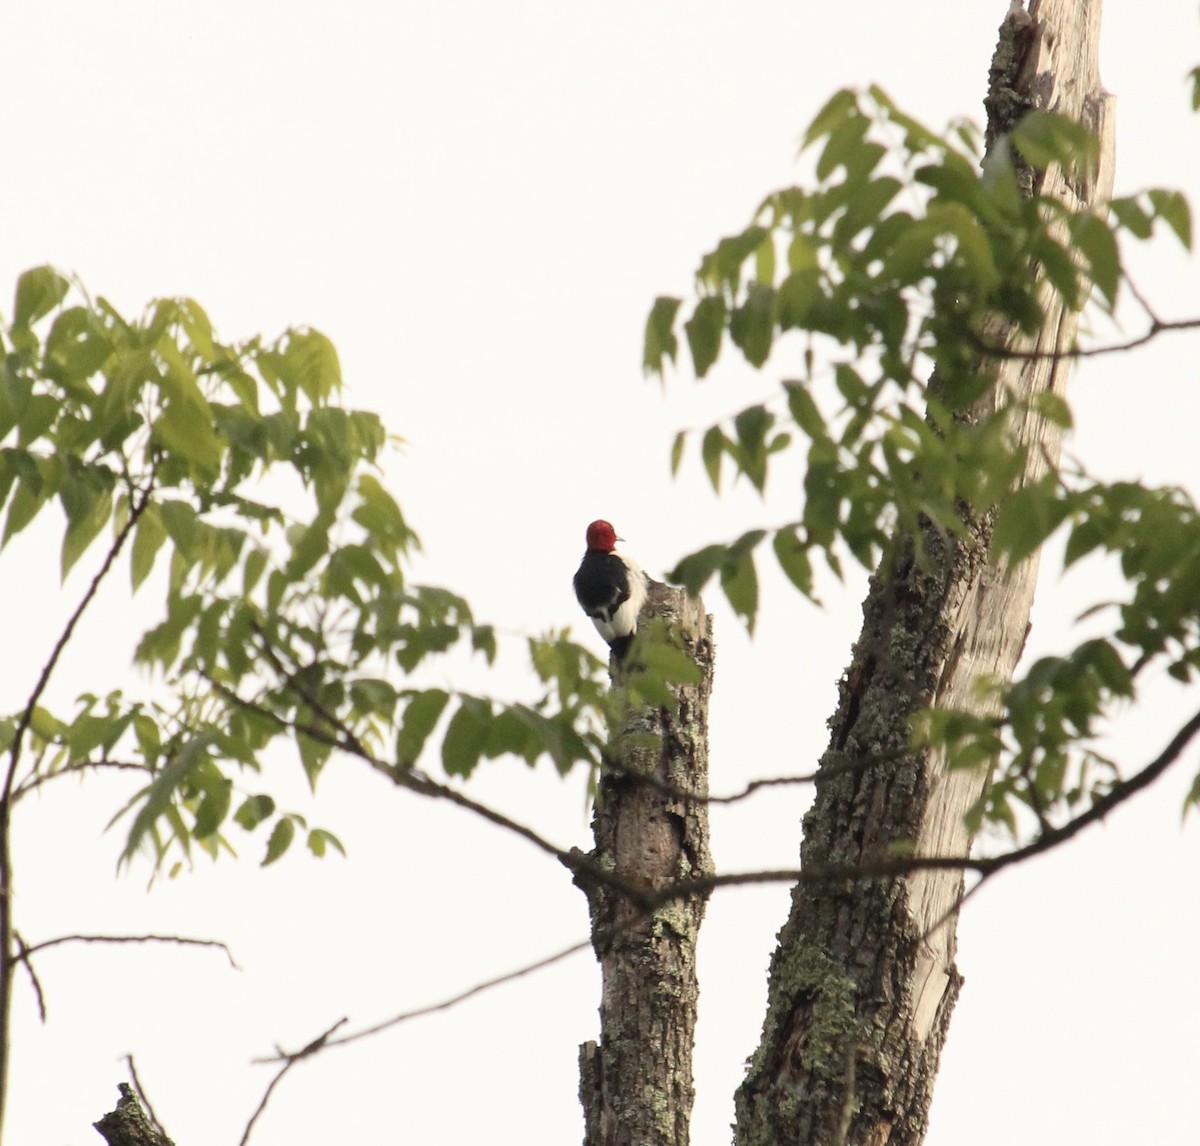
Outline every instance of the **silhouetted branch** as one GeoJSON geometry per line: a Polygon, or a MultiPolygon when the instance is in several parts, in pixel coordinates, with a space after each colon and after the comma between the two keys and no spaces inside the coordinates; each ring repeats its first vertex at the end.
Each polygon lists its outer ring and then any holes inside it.
{"type": "Polygon", "coordinates": [[[255,1124],[264,1111],[273,1092],[291,1068],[303,1059],[316,1053],[326,1045],[329,1037],[348,1020],[343,1017],[300,1051],[290,1054],[279,1054],[284,1064],[268,1085],[259,1104],[248,1121],[239,1146],[246,1146],[255,1124]]]}
{"type": "Polygon", "coordinates": [[[50,772],[32,774],[15,786],[12,796],[13,805],[24,796],[39,789],[47,782],[66,775],[84,772],[91,769],[131,770],[154,774],[154,769],[150,764],[134,761],[105,759],[72,761],[50,772]]]}
{"type": "Polygon", "coordinates": [[[423,796],[451,803],[525,840],[557,860],[573,874],[580,873],[624,895],[635,903],[641,903],[647,898],[644,890],[595,863],[578,848],[563,849],[525,825],[451,787],[441,784],[415,769],[398,768],[378,759],[336,720],[331,721],[334,732],[289,720],[267,707],[248,700],[213,678],[206,677],[212,687],[232,703],[263,716],[285,730],[301,733],[319,742],[358,758],[398,786],[423,796]]]}
{"type": "Polygon", "coordinates": [[[227,945],[221,941],[193,938],[174,935],[150,934],[119,936],[121,935],[97,935],[73,934],[58,937],[27,946],[23,945],[18,958],[26,963],[29,956],[56,946],[72,942],[117,944],[130,943],[167,943],[180,945],[216,948],[224,952],[232,968],[241,971],[227,945]]]}
{"type": "Polygon", "coordinates": [[[383,1032],[411,1020],[449,1009],[477,995],[546,968],[592,946],[590,939],[585,939],[526,965],[478,983],[439,1002],[409,1010],[370,1026],[336,1038],[325,1038],[321,1046],[310,1046],[294,1055],[281,1052],[272,1057],[252,1060],[260,1064],[282,1061],[311,1054],[318,1050],[349,1044],[383,1032]]]}
{"type": "Polygon", "coordinates": [[[44,1025],[47,1015],[44,992],[35,970],[28,959],[29,950],[19,933],[14,928],[13,933],[13,941],[16,948],[15,961],[23,963],[28,974],[34,991],[40,1020],[44,1025]]]}
{"type": "Polygon", "coordinates": [[[171,1141],[162,1123],[158,1118],[137,1073],[132,1054],[127,1054],[125,1059],[134,1088],[145,1115],[155,1130],[167,1141],[171,1141]]]}

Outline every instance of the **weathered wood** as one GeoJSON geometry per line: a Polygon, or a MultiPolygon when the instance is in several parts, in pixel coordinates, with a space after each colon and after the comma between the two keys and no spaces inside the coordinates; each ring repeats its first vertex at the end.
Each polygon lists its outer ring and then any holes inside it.
{"type": "MultiPolygon", "coordinates": [[[[579,873],[576,879],[588,895],[594,947],[602,970],[601,1037],[580,1047],[580,1094],[585,1113],[585,1146],[687,1146],[693,1101],[692,1056],[697,1007],[696,942],[707,899],[702,894],[671,901],[648,913],[619,893],[579,873]]],[[[642,620],[661,618],[678,634],[702,673],[699,685],[672,688],[680,701],[676,715],[659,708],[638,708],[631,715],[618,747],[618,760],[599,778],[593,821],[595,848],[590,858],[634,886],[650,891],[711,872],[707,806],[707,714],[713,667],[711,623],[700,602],[668,586],[655,585],[642,611],[642,620]]]]}
{"type": "Polygon", "coordinates": [[[173,1141],[157,1128],[143,1109],[130,1084],[120,1083],[119,1088],[120,1096],[116,1109],[103,1116],[94,1127],[109,1146],[174,1146],[173,1141]]]}
{"type": "MultiPolygon", "coordinates": [[[[771,966],[768,1009],[762,1040],[737,1096],[736,1142],[741,1146],[799,1142],[811,1146],[914,1146],[923,1140],[940,1052],[961,983],[955,964],[955,909],[964,886],[960,873],[924,870],[905,878],[797,887],[771,966]]],[[[963,855],[971,844],[963,815],[978,797],[985,779],[975,771],[949,771],[942,758],[911,752],[908,731],[911,713],[936,702],[979,710],[974,685],[982,676],[1010,680],[1024,642],[1037,572],[1036,557],[1009,571],[988,564],[991,519],[971,519],[968,537],[959,541],[929,533],[923,544],[932,561],[915,562],[913,543],[901,544],[874,576],[864,608],[863,628],[844,678],[813,807],[805,818],[803,864],[858,865],[905,842],[922,855],[963,855]]],[[[990,144],[1034,107],[1057,111],[1090,125],[1102,138],[1103,152],[1095,182],[1075,185],[1054,168],[1042,179],[1027,171],[1026,191],[1054,195],[1072,207],[1106,202],[1111,190],[1114,151],[1112,98],[1102,91],[1097,68],[1100,0],[1032,0],[1028,14],[1015,4],[1002,25],[987,98],[990,144]]],[[[1006,360],[986,401],[991,406],[1065,386],[1070,362],[1054,357],[1006,360]]],[[[986,336],[1010,349],[1060,351],[1073,346],[1078,320],[1047,287],[1042,293],[1047,322],[1032,342],[996,323],[986,336]]],[[[1025,480],[1036,480],[1060,454],[1060,430],[1033,413],[1015,431],[1020,442],[1031,444],[1025,480]]]]}

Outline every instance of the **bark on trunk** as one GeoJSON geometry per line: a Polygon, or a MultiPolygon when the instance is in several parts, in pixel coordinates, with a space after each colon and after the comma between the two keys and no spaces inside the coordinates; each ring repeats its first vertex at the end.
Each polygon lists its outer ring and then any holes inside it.
{"type": "MultiPolygon", "coordinates": [[[[585,1146],[687,1146],[693,1101],[692,1056],[698,992],[695,963],[697,938],[705,907],[705,895],[671,901],[648,914],[625,897],[580,875],[577,879],[588,895],[593,945],[602,968],[601,1036],[580,1048],[580,1095],[585,1114],[585,1146]]],[[[701,672],[700,684],[673,689],[680,701],[677,715],[655,707],[634,711],[620,743],[617,766],[600,778],[595,803],[593,860],[648,892],[711,872],[707,807],[707,715],[713,665],[711,623],[701,603],[668,586],[654,586],[641,618],[661,617],[678,633],[701,672]]]]}
{"type": "MultiPolygon", "coordinates": [[[[748,1146],[801,1143],[813,1146],[910,1146],[922,1142],[940,1053],[961,982],[954,960],[956,913],[963,883],[960,873],[925,871],[900,879],[848,881],[841,885],[798,886],[772,962],[764,1034],[737,1095],[736,1144],[748,1146]]],[[[980,794],[985,778],[973,771],[949,771],[942,759],[911,752],[908,731],[910,714],[935,702],[965,707],[979,704],[971,687],[982,675],[1010,679],[1024,642],[1037,571],[1036,557],[1007,572],[987,563],[990,520],[976,519],[965,542],[930,535],[924,544],[933,561],[915,562],[913,543],[900,544],[874,576],[864,608],[864,625],[844,678],[813,807],[805,818],[801,861],[806,865],[856,865],[887,855],[896,844],[913,844],[917,855],[963,855],[971,844],[963,815],[980,794]]],[[[1112,101],[1100,87],[1097,64],[1100,0],[1032,0],[1029,13],[1014,7],[1005,20],[990,73],[988,141],[993,142],[1035,106],[1069,115],[1097,130],[1105,146],[1094,186],[1080,186],[1053,169],[1034,190],[1055,195],[1074,206],[1106,201],[1113,181],[1112,101]]],[[[1069,360],[1006,361],[988,403],[1065,388],[1069,360]]],[[[1001,327],[987,332],[994,342],[1051,352],[1072,346],[1078,319],[1046,293],[1044,327],[1032,343],[1001,327]]],[[[1034,481],[1060,453],[1059,430],[1033,415],[1017,431],[1031,445],[1025,479],[1034,481]]]]}

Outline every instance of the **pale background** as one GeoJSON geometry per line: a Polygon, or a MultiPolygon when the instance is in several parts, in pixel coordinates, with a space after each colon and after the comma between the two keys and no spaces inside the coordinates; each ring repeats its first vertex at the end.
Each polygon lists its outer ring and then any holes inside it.
{"type": "MultiPolygon", "coordinates": [[[[417,576],[463,591],[483,617],[512,635],[580,622],[569,585],[589,519],[609,516],[652,573],[703,544],[794,513],[793,484],[776,481],[765,506],[743,489],[715,501],[692,458],[674,483],[666,465],[671,434],[747,406],[770,387],[727,360],[701,388],[681,374],[664,393],[640,377],[640,333],[654,294],[686,292],[700,252],[746,222],[763,193],[794,179],[798,134],[835,87],[875,81],[932,125],[981,110],[988,62],[1005,4],[614,2],[599,7],[562,3],[179,3],[93,1],[8,5],[0,49],[4,161],[0,185],[0,311],[20,270],[50,260],[132,313],[157,294],[194,295],[228,339],[310,322],[336,341],[354,404],[377,410],[411,445],[388,461],[387,480],[426,543],[417,576]]],[[[244,971],[230,971],[218,953],[164,948],[58,948],[37,959],[51,1017],[39,1027],[26,980],[18,981],[8,1141],[16,1146],[98,1142],[89,1124],[112,1106],[131,1051],[158,1113],[181,1146],[234,1146],[270,1075],[250,1058],[305,1042],[343,1015],[362,1025],[440,998],[586,936],[585,904],[564,873],[520,841],[391,789],[347,760],[331,763],[314,805],[283,758],[267,762],[267,781],[347,842],[351,857],[256,867],[263,841],[234,837],[244,856],[147,889],[144,865],[115,878],[121,831],[102,832],[128,784],[60,782],[20,812],[16,841],[18,924],[29,943],[65,933],[169,931],[228,940],[244,971]]],[[[1195,750],[1176,776],[1062,852],[1000,877],[966,908],[959,935],[965,989],[952,1024],[934,1104],[929,1146],[1197,1141],[1197,828],[1179,821],[1195,750]]],[[[326,1141],[575,1143],[581,1136],[574,1048],[595,1034],[599,979],[590,955],[294,1069],[252,1137],[257,1146],[326,1141]]],[[[813,766],[858,619],[861,577],[814,610],[769,575],[759,633],[751,642],[713,592],[719,647],[711,742],[715,790],[813,766]]],[[[1118,192],[1150,185],[1200,187],[1197,134],[1183,77],[1200,59],[1195,6],[1156,0],[1107,12],[1101,67],[1118,103],[1118,192]]],[[[1195,343],[1179,335],[1142,353],[1088,363],[1075,382],[1079,426],[1068,447],[1098,472],[1199,487],[1195,343]]],[[[727,1143],[733,1091],[761,1024],[767,959],[788,898],[784,887],[717,894],[702,938],[696,1146],[727,1143]]],[[[56,525],[48,520],[2,555],[3,708],[17,709],[89,576],[86,560],[58,593],[56,525]]],[[[160,607],[154,585],[131,606],[123,573],[84,628],[50,698],[64,710],[81,689],[149,688],[129,667],[132,638],[160,607]]],[[[506,762],[484,768],[469,790],[566,844],[587,845],[582,779],[506,762]]],[[[714,851],[723,870],[794,865],[805,792],[796,790],[714,812],[714,851]]],[[[1106,590],[1099,569],[1058,577],[1049,561],[1029,651],[1061,649],[1072,617],[1106,590]]],[[[1162,697],[1119,722],[1111,750],[1132,768],[1153,756],[1182,719],[1189,698],[1157,682],[1162,697]]],[[[1134,264],[1165,315],[1200,314],[1195,269],[1165,241],[1134,264]]],[[[496,678],[455,666],[453,682],[529,695],[515,638],[496,678]]]]}

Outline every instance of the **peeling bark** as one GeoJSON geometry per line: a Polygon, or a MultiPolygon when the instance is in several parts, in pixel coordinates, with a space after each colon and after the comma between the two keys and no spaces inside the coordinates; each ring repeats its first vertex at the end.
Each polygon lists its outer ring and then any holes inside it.
{"type": "MultiPolygon", "coordinates": [[[[585,1146],[687,1146],[693,1101],[692,1056],[697,1007],[696,942],[707,899],[703,894],[670,901],[648,913],[620,893],[591,881],[582,871],[576,878],[589,897],[593,945],[602,969],[601,1037],[580,1047],[580,1094],[585,1113],[585,1146]]],[[[647,892],[712,872],[707,811],[707,714],[713,667],[711,624],[701,603],[668,586],[654,585],[641,619],[661,618],[682,636],[686,650],[702,671],[699,685],[672,688],[679,700],[678,714],[650,707],[633,712],[620,742],[618,764],[599,779],[593,822],[595,845],[591,860],[647,892]]]]}
{"type": "MultiPolygon", "coordinates": [[[[737,1095],[737,1146],[802,1143],[814,1146],[914,1146],[923,1140],[940,1053],[962,980],[955,965],[956,907],[964,887],[960,873],[924,870],[904,878],[797,887],[772,960],[764,1034],[737,1095]]],[[[913,540],[899,543],[871,580],[862,630],[844,677],[812,808],[804,819],[803,865],[858,865],[904,844],[920,855],[962,855],[971,845],[963,815],[979,796],[986,778],[974,771],[949,771],[943,758],[911,752],[908,729],[911,714],[934,703],[979,708],[972,686],[983,676],[1010,680],[1024,643],[1037,571],[1036,557],[1009,571],[988,563],[991,521],[979,516],[961,540],[930,534],[921,542],[928,560],[917,562],[913,540]]],[[[989,147],[1033,107],[1057,111],[1088,124],[1101,136],[1103,153],[1094,185],[1072,184],[1055,168],[1042,179],[1029,169],[1022,173],[1026,192],[1055,195],[1072,207],[1105,202],[1112,187],[1114,114],[1097,72],[1100,0],[1032,0],[1028,14],[1015,4],[1001,28],[987,96],[989,147]]],[[[992,408],[1016,397],[1065,388],[1070,360],[1006,360],[985,403],[992,408]]],[[[1051,352],[1072,346],[1079,318],[1045,290],[1046,322],[1034,341],[996,324],[987,338],[1006,347],[1051,352]]],[[[1014,433],[1031,447],[1024,480],[1035,481],[1060,454],[1060,430],[1032,414],[1014,433]]]]}

